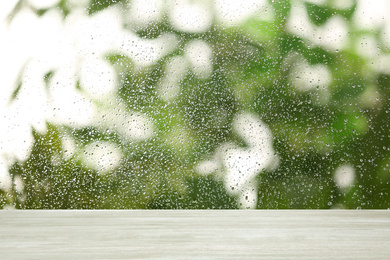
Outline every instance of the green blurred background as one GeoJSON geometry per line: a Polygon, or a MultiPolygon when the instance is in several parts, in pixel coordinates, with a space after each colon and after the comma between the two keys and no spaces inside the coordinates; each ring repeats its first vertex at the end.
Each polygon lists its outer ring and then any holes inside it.
{"type": "MultiPolygon", "coordinates": [[[[340,208],[355,209],[390,208],[390,113],[390,74],[374,65],[377,60],[387,56],[388,50],[383,38],[383,27],[368,29],[359,25],[356,16],[360,1],[350,1],[349,5],[339,7],[334,1],[282,1],[265,1],[268,17],[254,14],[235,24],[225,25],[215,17],[212,1],[193,1],[192,4],[202,4],[214,15],[204,31],[188,31],[172,24],[172,18],[163,9],[160,19],[142,25],[123,22],[123,28],[145,40],[155,40],[167,34],[178,40],[174,48],[141,69],[126,52],[108,50],[102,58],[114,69],[117,77],[114,102],[90,98],[99,111],[95,117],[124,112],[146,115],[154,127],[150,137],[138,139],[125,138],[116,124],[95,124],[79,127],[71,124],[47,121],[45,132],[32,128],[33,145],[26,160],[13,160],[8,169],[12,185],[0,190],[0,208],[35,209],[230,209],[243,208],[237,195],[229,191],[224,182],[224,168],[203,175],[196,170],[200,162],[211,159],[221,145],[227,143],[234,144],[237,149],[246,149],[248,145],[243,137],[232,128],[234,118],[245,112],[258,116],[271,130],[274,150],[278,158],[276,166],[257,172],[254,181],[257,195],[255,209],[321,209],[340,208]],[[175,78],[167,71],[174,58],[186,57],[186,45],[197,41],[206,43],[212,53],[211,67],[202,72],[189,68],[184,71],[176,83],[180,88],[174,98],[165,98],[159,93],[166,77],[175,78]],[[112,167],[102,170],[87,161],[89,147],[109,143],[120,155],[120,160],[112,167]],[[293,28],[294,10],[305,13],[315,33],[299,34],[307,28],[293,28]],[[337,43],[339,35],[329,36],[333,29],[329,27],[330,21],[342,21],[347,31],[343,45],[337,43]],[[363,39],[374,39],[376,55],[367,55],[358,48],[366,43],[363,39]],[[71,138],[73,152],[67,156],[65,144],[71,138]],[[337,179],[345,175],[346,186],[337,179]]],[[[62,0],[52,6],[41,9],[22,1],[12,10],[13,17],[25,9],[31,9],[41,18],[49,12],[57,11],[65,22],[76,10],[86,16],[93,17],[112,9],[126,11],[132,8],[132,1],[93,0],[81,8],[62,0]]],[[[56,74],[55,68],[45,74],[44,80],[48,85],[56,74]]],[[[20,84],[12,91],[15,99],[24,86],[20,84]]],[[[78,92],[85,93],[81,80],[76,85],[78,92]]]]}

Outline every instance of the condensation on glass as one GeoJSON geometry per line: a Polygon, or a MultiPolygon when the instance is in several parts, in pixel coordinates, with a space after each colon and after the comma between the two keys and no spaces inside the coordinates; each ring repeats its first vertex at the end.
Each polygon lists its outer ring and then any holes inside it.
{"type": "Polygon", "coordinates": [[[224,1],[220,0],[10,0],[0,4],[1,71],[0,122],[0,208],[9,209],[73,208],[78,209],[158,209],[353,208],[390,208],[390,90],[390,20],[387,16],[390,6],[386,0],[279,0],[224,1]]]}

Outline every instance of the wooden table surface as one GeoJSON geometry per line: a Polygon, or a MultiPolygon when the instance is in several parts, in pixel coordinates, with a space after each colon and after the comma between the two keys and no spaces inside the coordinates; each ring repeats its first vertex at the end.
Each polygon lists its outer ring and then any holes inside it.
{"type": "Polygon", "coordinates": [[[331,210],[309,211],[282,210],[274,211],[152,211],[131,210],[115,211],[32,211],[2,210],[0,214],[0,259],[125,259],[390,259],[390,211],[335,211],[331,210]]]}

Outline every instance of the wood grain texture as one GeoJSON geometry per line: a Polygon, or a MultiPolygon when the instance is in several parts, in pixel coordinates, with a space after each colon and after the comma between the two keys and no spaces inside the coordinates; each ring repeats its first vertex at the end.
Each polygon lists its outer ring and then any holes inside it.
{"type": "Polygon", "coordinates": [[[390,211],[248,211],[124,211],[0,211],[0,259],[170,259],[390,259],[390,211]]]}

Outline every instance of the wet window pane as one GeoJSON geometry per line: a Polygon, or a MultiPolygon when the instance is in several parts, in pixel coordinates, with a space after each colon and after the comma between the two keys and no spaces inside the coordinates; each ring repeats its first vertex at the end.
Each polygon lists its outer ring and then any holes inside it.
{"type": "Polygon", "coordinates": [[[351,0],[250,0],[246,1],[198,0],[131,0],[10,0],[0,4],[1,71],[0,118],[0,208],[35,209],[48,208],[69,209],[239,209],[306,208],[322,209],[335,208],[390,208],[390,50],[390,20],[387,16],[390,6],[387,1],[351,0]]]}

